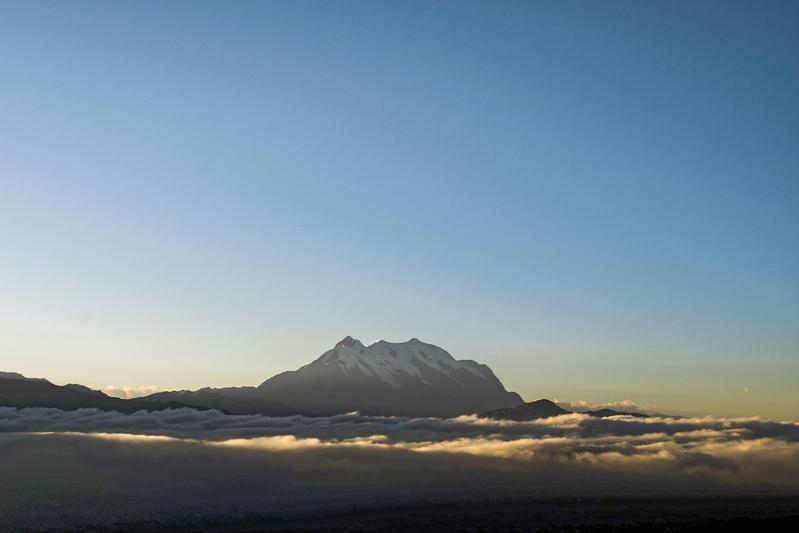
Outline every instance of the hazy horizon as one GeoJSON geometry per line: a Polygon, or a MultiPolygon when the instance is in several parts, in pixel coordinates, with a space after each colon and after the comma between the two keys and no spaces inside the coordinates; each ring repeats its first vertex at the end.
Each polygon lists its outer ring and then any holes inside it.
{"type": "MultiPolygon", "coordinates": [[[[603,397],[582,396],[578,397],[564,397],[556,393],[557,386],[542,387],[538,390],[550,390],[551,394],[526,393],[508,386],[505,377],[500,375],[499,377],[508,390],[520,393],[525,401],[532,401],[544,398],[550,399],[567,408],[580,411],[610,407],[619,410],[635,411],[651,413],[667,412],[672,415],[687,416],[701,416],[705,415],[733,417],[762,416],[776,420],[796,420],[796,411],[789,406],[775,406],[774,413],[783,409],[788,414],[783,417],[776,416],[770,417],[757,413],[744,413],[733,410],[712,410],[691,404],[689,399],[679,412],[673,410],[681,403],[673,402],[674,408],[653,403],[646,398],[624,396],[613,392],[603,397]]],[[[101,391],[111,396],[122,398],[136,398],[163,391],[188,389],[193,390],[208,386],[219,387],[256,386],[272,376],[272,374],[246,382],[224,383],[199,383],[182,386],[131,385],[127,383],[120,384],[104,383],[88,383],[73,374],[71,379],[64,377],[57,380],[50,377],[27,374],[29,378],[45,378],[57,384],[79,383],[101,391]]],[[[286,368],[273,374],[277,374],[285,370],[294,370],[316,358],[331,347],[332,343],[317,354],[291,368],[286,368]]],[[[374,339],[364,343],[368,345],[386,339],[374,339]]],[[[479,362],[491,365],[490,361],[478,360],[479,362]]],[[[748,387],[743,394],[750,394],[748,387]]],[[[388,341],[392,342],[406,342],[404,341],[388,341]]],[[[458,358],[457,354],[451,354],[458,358]]],[[[722,402],[726,399],[721,397],[722,402]]]]}
{"type": "Polygon", "coordinates": [[[2,2],[0,11],[0,242],[0,369],[68,384],[154,390],[251,385],[310,362],[348,334],[365,342],[417,338],[490,366],[506,387],[528,400],[544,398],[600,404],[628,400],[664,413],[797,419],[799,411],[799,58],[796,33],[799,3],[781,2],[555,3],[341,2],[44,3],[2,2]]]}

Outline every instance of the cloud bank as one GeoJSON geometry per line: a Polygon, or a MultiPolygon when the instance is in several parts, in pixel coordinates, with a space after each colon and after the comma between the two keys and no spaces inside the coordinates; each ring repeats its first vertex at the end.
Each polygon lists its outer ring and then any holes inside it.
{"type": "MultiPolygon", "coordinates": [[[[37,493],[58,494],[56,501],[87,514],[86,520],[132,518],[137,513],[173,513],[176,508],[198,512],[259,512],[342,503],[529,493],[547,494],[583,492],[622,493],[799,493],[799,422],[771,422],[755,418],[594,418],[578,413],[529,422],[497,421],[468,416],[449,419],[364,416],[354,413],[330,417],[279,417],[227,415],[218,411],[182,409],[127,415],[87,409],[68,412],[52,409],[0,409],[0,468],[5,483],[0,484],[0,514],[28,518],[37,493]]],[[[37,516],[48,516],[38,507],[37,516]]]]}
{"type": "Polygon", "coordinates": [[[611,409],[619,411],[628,412],[653,413],[657,407],[652,404],[639,405],[632,400],[626,399],[617,401],[605,402],[590,402],[586,400],[570,401],[556,400],[553,402],[567,410],[581,412],[604,409],[611,409]]]}
{"type": "Polygon", "coordinates": [[[101,391],[110,396],[126,399],[129,399],[141,397],[160,392],[159,388],[155,386],[143,386],[133,387],[126,385],[120,386],[109,385],[102,387],[101,391]]]}

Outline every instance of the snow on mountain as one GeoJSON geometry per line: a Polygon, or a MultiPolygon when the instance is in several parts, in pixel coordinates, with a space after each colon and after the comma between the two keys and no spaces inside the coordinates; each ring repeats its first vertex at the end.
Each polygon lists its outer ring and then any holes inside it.
{"type": "Polygon", "coordinates": [[[521,397],[514,392],[507,391],[488,366],[469,360],[457,360],[444,349],[414,338],[406,342],[394,343],[380,340],[368,346],[351,337],[346,337],[316,359],[296,370],[279,373],[256,387],[244,387],[161,392],[144,399],[163,401],[169,400],[221,409],[233,413],[260,413],[278,416],[301,414],[310,416],[339,414],[354,411],[376,415],[421,416],[453,416],[516,406],[522,403],[521,397]]]}
{"type": "Polygon", "coordinates": [[[404,375],[415,377],[428,385],[433,385],[422,376],[420,363],[447,375],[456,382],[461,383],[456,374],[456,370],[464,370],[481,379],[487,379],[480,366],[472,361],[457,361],[446,351],[434,345],[424,343],[415,338],[405,343],[392,343],[382,340],[365,347],[360,341],[348,336],[337,344],[334,348],[321,356],[317,361],[324,365],[338,365],[346,374],[357,368],[362,373],[375,377],[393,388],[400,388],[399,378],[404,375]]]}
{"type": "Polygon", "coordinates": [[[518,405],[523,402],[518,394],[507,391],[488,366],[468,360],[457,360],[444,349],[413,338],[406,342],[394,343],[381,340],[367,346],[349,335],[312,362],[294,371],[284,372],[267,380],[258,387],[257,396],[280,404],[293,406],[301,413],[338,413],[356,410],[370,414],[424,416],[449,416],[518,405]]]}

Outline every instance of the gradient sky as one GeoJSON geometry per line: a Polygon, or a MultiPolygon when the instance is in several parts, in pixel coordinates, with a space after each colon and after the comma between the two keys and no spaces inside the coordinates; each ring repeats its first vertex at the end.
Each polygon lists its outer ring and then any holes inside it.
{"type": "Polygon", "coordinates": [[[629,399],[669,412],[797,418],[799,409],[799,2],[781,2],[55,2],[0,2],[0,368],[63,383],[169,388],[252,384],[310,361],[348,334],[367,342],[417,337],[489,365],[508,387],[530,400],[543,397],[596,402],[629,399]]]}

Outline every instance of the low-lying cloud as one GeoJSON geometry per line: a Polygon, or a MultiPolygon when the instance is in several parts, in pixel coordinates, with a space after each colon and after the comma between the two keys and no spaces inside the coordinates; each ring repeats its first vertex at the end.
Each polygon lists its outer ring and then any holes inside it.
{"type": "Polygon", "coordinates": [[[159,392],[161,389],[155,386],[132,386],[124,385],[120,386],[112,385],[108,385],[101,388],[102,392],[109,396],[126,399],[138,398],[159,392]]]}
{"type": "Polygon", "coordinates": [[[0,433],[27,432],[123,433],[167,436],[212,441],[258,437],[291,435],[300,438],[315,438],[332,441],[381,435],[391,442],[449,441],[460,438],[489,438],[493,440],[511,440],[521,438],[565,437],[573,440],[600,437],[615,437],[627,440],[644,435],[660,434],[665,438],[683,440],[690,435],[717,436],[722,432],[728,438],[748,441],[760,438],[773,438],[793,442],[799,441],[799,421],[774,422],[757,418],[718,418],[709,416],[692,418],[652,417],[644,418],[621,416],[598,418],[576,413],[524,422],[480,418],[472,415],[446,419],[369,416],[355,412],[327,417],[243,415],[231,415],[215,410],[197,410],[189,408],[127,414],[89,409],[70,411],[48,408],[32,408],[20,409],[0,407],[0,433]]]}
{"type": "Polygon", "coordinates": [[[617,401],[603,402],[590,402],[586,400],[570,401],[556,400],[555,403],[566,410],[580,412],[604,409],[611,409],[619,411],[628,412],[651,413],[655,411],[657,407],[653,404],[639,405],[633,400],[626,399],[617,401]]]}
{"type": "MultiPolygon", "coordinates": [[[[688,491],[721,493],[740,492],[799,492],[799,423],[766,421],[756,418],[641,418],[627,417],[595,418],[577,413],[528,422],[499,421],[467,416],[449,419],[364,416],[355,412],[331,417],[271,417],[182,409],[124,414],[85,409],[68,412],[44,408],[22,409],[0,408],[0,472],[4,473],[0,497],[0,513],[19,513],[29,505],[18,496],[43,490],[77,500],[73,508],[90,509],[108,498],[148,512],[199,506],[207,513],[217,505],[220,512],[239,512],[345,501],[369,502],[407,498],[451,498],[469,495],[535,493],[566,491],[684,493],[688,491]]],[[[116,509],[106,502],[104,509],[116,509]]]]}

